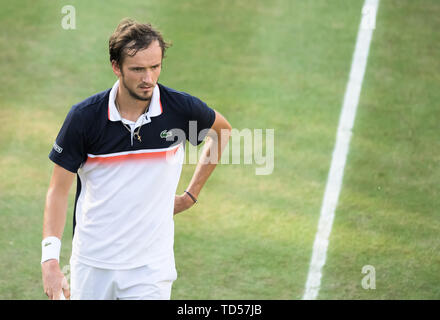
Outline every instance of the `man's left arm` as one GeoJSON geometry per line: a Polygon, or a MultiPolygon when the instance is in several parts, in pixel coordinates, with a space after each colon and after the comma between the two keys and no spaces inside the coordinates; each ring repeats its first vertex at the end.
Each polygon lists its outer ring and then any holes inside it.
{"type": "MultiPolygon", "coordinates": [[[[186,190],[196,199],[197,199],[202,188],[220,160],[222,153],[228,142],[231,134],[231,126],[227,120],[219,113],[215,110],[215,120],[207,135],[207,138],[203,147],[203,151],[189,185],[186,190]]],[[[175,195],[174,214],[181,212],[190,208],[195,202],[186,192],[181,195],[175,195]]]]}

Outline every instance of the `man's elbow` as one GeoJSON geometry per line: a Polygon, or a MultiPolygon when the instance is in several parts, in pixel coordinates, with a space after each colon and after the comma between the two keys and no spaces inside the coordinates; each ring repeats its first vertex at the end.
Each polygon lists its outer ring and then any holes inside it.
{"type": "Polygon", "coordinates": [[[228,140],[231,135],[232,126],[231,125],[226,118],[216,111],[216,117],[213,125],[211,129],[212,134],[218,136],[216,137],[221,137],[222,141],[224,139],[228,140]]]}

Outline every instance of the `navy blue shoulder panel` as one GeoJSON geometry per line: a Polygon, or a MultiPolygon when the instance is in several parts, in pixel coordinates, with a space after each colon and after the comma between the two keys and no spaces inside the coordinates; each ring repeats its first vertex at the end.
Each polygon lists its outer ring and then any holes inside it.
{"type": "Polygon", "coordinates": [[[210,129],[215,120],[215,111],[209,107],[200,99],[187,93],[175,90],[162,85],[159,85],[161,92],[161,99],[164,106],[164,111],[168,108],[172,109],[172,111],[184,119],[184,129],[186,133],[186,139],[194,145],[200,144],[203,140],[205,136],[205,129],[210,129]],[[192,128],[188,127],[192,124],[192,128]]]}

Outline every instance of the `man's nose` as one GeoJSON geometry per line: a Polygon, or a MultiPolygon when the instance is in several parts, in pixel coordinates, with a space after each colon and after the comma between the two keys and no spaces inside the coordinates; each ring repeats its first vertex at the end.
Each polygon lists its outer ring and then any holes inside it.
{"type": "Polygon", "coordinates": [[[153,83],[153,75],[152,71],[148,70],[143,74],[142,81],[146,83],[151,84],[153,83]]]}

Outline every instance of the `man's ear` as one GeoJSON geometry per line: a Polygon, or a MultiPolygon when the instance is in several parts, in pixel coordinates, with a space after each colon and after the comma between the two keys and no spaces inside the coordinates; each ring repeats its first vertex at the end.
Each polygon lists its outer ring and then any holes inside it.
{"type": "Polygon", "coordinates": [[[112,68],[115,75],[119,78],[120,78],[122,74],[122,69],[121,71],[120,66],[118,62],[114,60],[112,60],[112,68]]]}

